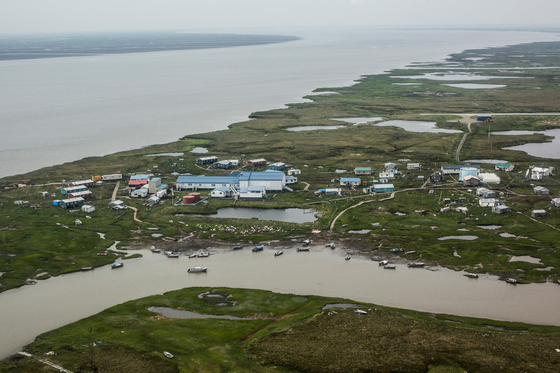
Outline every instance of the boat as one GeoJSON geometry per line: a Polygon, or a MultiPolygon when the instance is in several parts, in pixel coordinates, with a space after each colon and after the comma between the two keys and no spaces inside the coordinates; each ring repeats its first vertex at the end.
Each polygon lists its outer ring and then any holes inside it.
{"type": "Polygon", "coordinates": [[[516,284],[517,282],[517,280],[513,278],[506,278],[505,281],[507,283],[516,284]]]}
{"type": "Polygon", "coordinates": [[[357,309],[353,311],[355,312],[355,313],[359,315],[367,315],[367,312],[359,309],[357,309]]]}
{"type": "Polygon", "coordinates": [[[167,257],[170,258],[179,258],[179,253],[175,252],[170,252],[172,253],[167,254],[167,257]]]}
{"type": "Polygon", "coordinates": [[[238,250],[243,249],[243,246],[241,245],[236,245],[238,246],[234,246],[233,249],[234,250],[238,250]]]}
{"type": "Polygon", "coordinates": [[[467,273],[463,275],[469,278],[474,278],[476,279],[480,277],[478,276],[480,275],[471,273],[467,273]]]}
{"type": "Polygon", "coordinates": [[[123,267],[123,263],[117,262],[118,263],[113,263],[111,266],[112,269],[119,268],[123,267]]]}
{"type": "Polygon", "coordinates": [[[396,269],[396,265],[386,265],[382,267],[385,269],[396,269]]]}
{"type": "Polygon", "coordinates": [[[275,256],[279,256],[283,254],[283,251],[282,250],[278,250],[274,255],[275,256]]]}
{"type": "Polygon", "coordinates": [[[198,255],[198,257],[202,258],[203,257],[209,257],[210,254],[207,252],[200,252],[198,255]]]}
{"type": "Polygon", "coordinates": [[[105,256],[109,255],[105,252],[101,252],[103,253],[97,253],[97,256],[105,256]]]}
{"type": "Polygon", "coordinates": [[[208,267],[193,267],[188,269],[187,272],[192,273],[207,272],[208,267]]]}
{"type": "Polygon", "coordinates": [[[174,355],[169,352],[165,351],[163,353],[165,357],[169,358],[170,359],[174,357],[174,355]]]}
{"type": "Polygon", "coordinates": [[[162,250],[158,249],[154,246],[150,246],[150,250],[154,253],[160,253],[161,251],[162,250]]]}
{"type": "Polygon", "coordinates": [[[255,246],[252,250],[253,252],[262,251],[264,250],[264,247],[262,246],[255,246]]]}
{"type": "Polygon", "coordinates": [[[297,252],[308,252],[311,250],[308,248],[297,248],[297,250],[296,248],[297,252]]]}
{"type": "Polygon", "coordinates": [[[331,244],[326,244],[326,247],[328,247],[332,249],[335,249],[335,243],[329,243],[331,244]]]}
{"type": "Polygon", "coordinates": [[[191,254],[187,257],[190,258],[194,258],[198,257],[198,254],[196,253],[192,253],[194,254],[191,254]]]}
{"type": "Polygon", "coordinates": [[[405,254],[408,255],[414,254],[416,252],[413,250],[411,251],[406,251],[405,254]]]}
{"type": "Polygon", "coordinates": [[[383,260],[379,261],[379,266],[386,266],[388,264],[388,260],[383,260]]]}
{"type": "Polygon", "coordinates": [[[83,271],[87,271],[92,270],[95,268],[91,266],[87,267],[82,267],[81,271],[82,270],[83,271]]]}
{"type": "Polygon", "coordinates": [[[350,260],[351,258],[351,257],[349,254],[345,256],[345,260],[350,260]]]}
{"type": "Polygon", "coordinates": [[[425,266],[425,264],[420,262],[411,262],[407,264],[407,266],[412,268],[423,267],[425,266]]]}
{"type": "Polygon", "coordinates": [[[302,245],[304,246],[308,246],[310,244],[310,240],[308,239],[306,239],[302,241],[302,245]]]}

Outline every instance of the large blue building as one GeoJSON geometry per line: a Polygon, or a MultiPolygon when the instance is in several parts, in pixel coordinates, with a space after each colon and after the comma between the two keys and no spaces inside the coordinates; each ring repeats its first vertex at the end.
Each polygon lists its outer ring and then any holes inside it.
{"type": "Polygon", "coordinates": [[[212,190],[221,187],[233,188],[237,190],[244,188],[248,188],[252,186],[261,186],[265,187],[267,192],[281,192],[285,189],[286,183],[284,172],[250,172],[245,171],[243,172],[233,173],[226,176],[179,176],[176,182],[176,190],[191,190],[208,189],[212,190]]]}

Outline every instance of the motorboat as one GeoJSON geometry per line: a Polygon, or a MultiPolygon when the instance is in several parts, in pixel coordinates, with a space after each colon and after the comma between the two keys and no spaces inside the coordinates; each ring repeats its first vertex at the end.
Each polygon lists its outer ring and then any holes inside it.
{"type": "Polygon", "coordinates": [[[350,260],[351,258],[351,257],[349,254],[345,256],[345,260],[350,260]]]}
{"type": "Polygon", "coordinates": [[[279,256],[283,254],[283,251],[282,250],[278,250],[274,255],[275,256],[279,256]]]}
{"type": "Polygon", "coordinates": [[[311,250],[308,248],[297,248],[296,251],[299,252],[308,252],[311,250]]]}
{"type": "Polygon", "coordinates": [[[326,244],[326,247],[328,247],[332,249],[335,249],[335,243],[329,243],[331,244],[326,244]]]}
{"type": "Polygon", "coordinates": [[[386,266],[388,264],[388,260],[383,260],[379,261],[379,266],[386,266]]]}
{"type": "Polygon", "coordinates": [[[198,255],[198,257],[202,258],[205,257],[209,257],[210,254],[207,252],[200,252],[198,255]]]}
{"type": "Polygon", "coordinates": [[[92,270],[95,268],[91,266],[87,266],[89,267],[82,267],[81,270],[83,271],[87,271],[92,270]]]}
{"type": "Polygon", "coordinates": [[[170,359],[174,357],[174,355],[169,352],[165,351],[163,353],[165,357],[169,358],[170,359]]]}
{"type": "Polygon", "coordinates": [[[194,258],[198,257],[198,254],[196,253],[192,253],[194,254],[191,254],[187,257],[190,258],[194,258]]]}
{"type": "Polygon", "coordinates": [[[418,262],[411,262],[407,264],[408,267],[413,268],[424,267],[425,265],[424,263],[418,262]]]}
{"type": "Polygon", "coordinates": [[[236,245],[238,246],[234,246],[233,249],[234,250],[238,250],[243,249],[243,246],[241,245],[236,245]]]}
{"type": "Polygon", "coordinates": [[[114,263],[111,265],[111,269],[119,268],[123,267],[123,263],[117,262],[118,263],[114,263]]]}
{"type": "Polygon", "coordinates": [[[382,267],[385,269],[396,269],[396,265],[386,265],[382,267]]]}
{"type": "Polygon", "coordinates": [[[304,246],[308,246],[310,243],[310,239],[306,239],[302,241],[302,245],[304,246]]]}
{"type": "Polygon", "coordinates": [[[517,283],[517,280],[513,278],[506,278],[505,281],[506,283],[515,284],[517,283]]]}
{"type": "Polygon", "coordinates": [[[264,250],[264,247],[262,246],[255,246],[252,250],[253,252],[262,251],[264,250]]]}
{"type": "Polygon", "coordinates": [[[167,254],[167,257],[170,258],[179,258],[179,253],[175,252],[170,252],[172,253],[167,254]]]}
{"type": "Polygon", "coordinates": [[[105,256],[109,255],[105,252],[101,252],[103,253],[97,253],[97,256],[105,256]]]}
{"type": "Polygon", "coordinates": [[[467,273],[463,275],[466,277],[470,278],[474,278],[476,279],[480,277],[478,276],[480,275],[471,273],[467,273]]]}
{"type": "Polygon", "coordinates": [[[150,250],[154,253],[160,253],[161,251],[162,250],[158,249],[154,246],[150,246],[150,250]]]}
{"type": "Polygon", "coordinates": [[[354,313],[358,314],[359,315],[367,315],[367,312],[363,310],[357,309],[353,311],[355,312],[354,313]]]}
{"type": "Polygon", "coordinates": [[[208,267],[192,267],[194,268],[190,268],[186,271],[189,273],[194,273],[207,272],[208,267]]]}

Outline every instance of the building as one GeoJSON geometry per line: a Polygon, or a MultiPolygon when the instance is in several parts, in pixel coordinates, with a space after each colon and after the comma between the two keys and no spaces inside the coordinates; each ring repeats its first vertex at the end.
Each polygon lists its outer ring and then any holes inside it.
{"type": "Polygon", "coordinates": [[[132,175],[130,176],[130,180],[149,180],[152,176],[153,178],[153,174],[135,174],[137,175],[132,175]]]}
{"type": "Polygon", "coordinates": [[[361,182],[360,178],[341,178],[340,181],[340,185],[343,186],[348,186],[350,187],[359,186],[361,182]]]}
{"type": "Polygon", "coordinates": [[[87,187],[82,185],[83,186],[74,186],[62,187],[61,189],[61,193],[64,194],[74,193],[84,191],[88,190],[87,189],[87,187]]]}
{"type": "Polygon", "coordinates": [[[535,218],[542,218],[547,217],[547,212],[544,210],[534,210],[531,212],[531,216],[535,218]]]}
{"type": "Polygon", "coordinates": [[[291,176],[296,175],[297,175],[301,174],[301,170],[299,169],[291,169],[287,171],[287,175],[291,176]]]}
{"type": "Polygon", "coordinates": [[[467,176],[478,176],[479,170],[478,168],[468,166],[470,167],[461,167],[459,171],[459,181],[464,181],[464,178],[467,176]]]}
{"type": "Polygon", "coordinates": [[[497,175],[493,173],[481,173],[477,176],[479,176],[481,182],[487,184],[499,184],[500,182],[500,177],[497,175]]]}
{"type": "Polygon", "coordinates": [[[476,191],[476,195],[483,198],[496,198],[497,196],[496,192],[486,188],[478,188],[476,191]]]}
{"type": "Polygon", "coordinates": [[[482,207],[494,207],[496,204],[496,199],[492,198],[483,198],[479,200],[479,205],[482,207]]]}
{"type": "Polygon", "coordinates": [[[246,188],[241,188],[239,191],[239,198],[252,198],[250,199],[258,198],[262,198],[266,197],[266,188],[263,186],[250,186],[246,188]]]}
{"type": "Polygon", "coordinates": [[[82,211],[88,213],[96,212],[94,211],[96,210],[95,206],[89,205],[83,205],[81,208],[82,211]]]}
{"type": "Polygon", "coordinates": [[[214,163],[218,161],[218,158],[215,156],[210,156],[206,157],[196,158],[196,164],[201,165],[213,164],[214,163]]]}
{"type": "Polygon", "coordinates": [[[130,193],[130,197],[135,198],[143,198],[147,197],[148,193],[148,189],[144,188],[140,188],[140,189],[135,190],[130,193]]]}
{"type": "Polygon", "coordinates": [[[296,184],[298,181],[297,177],[293,176],[289,176],[291,175],[287,176],[286,177],[286,183],[287,185],[292,184],[296,184]]]}
{"type": "Polygon", "coordinates": [[[441,171],[443,175],[454,174],[459,174],[461,167],[464,167],[460,165],[442,165],[441,167],[441,171]]]}
{"type": "Polygon", "coordinates": [[[384,193],[393,192],[394,190],[394,185],[392,184],[374,184],[373,187],[373,191],[377,193],[384,193]]]}
{"type": "Polygon", "coordinates": [[[394,173],[379,173],[379,180],[381,183],[385,183],[389,182],[390,179],[394,179],[395,175],[394,173]]]}
{"type": "Polygon", "coordinates": [[[232,167],[233,165],[231,161],[227,160],[221,160],[223,161],[219,161],[212,164],[212,167],[215,169],[228,169],[232,167]]]}
{"type": "Polygon", "coordinates": [[[83,191],[68,193],[68,197],[71,199],[76,198],[82,197],[80,198],[87,199],[92,198],[92,192],[88,190],[83,191]]]}
{"type": "Polygon", "coordinates": [[[251,186],[261,186],[265,187],[267,192],[281,192],[285,189],[286,183],[286,175],[282,172],[265,172],[243,171],[224,176],[179,176],[176,182],[176,190],[191,190],[206,189],[213,190],[219,187],[223,186],[237,190],[251,186]]]}
{"type": "Polygon", "coordinates": [[[514,170],[514,166],[512,164],[506,163],[497,163],[495,166],[495,170],[498,171],[507,171],[509,172],[514,170]]]}
{"type": "Polygon", "coordinates": [[[149,206],[152,206],[160,202],[160,197],[155,194],[151,196],[150,196],[146,202],[149,206]]]}
{"type": "Polygon", "coordinates": [[[407,163],[407,165],[406,165],[408,170],[416,170],[416,171],[421,169],[421,165],[418,163],[407,163]]]}
{"type": "Polygon", "coordinates": [[[232,189],[228,187],[222,186],[215,189],[210,192],[210,196],[214,198],[227,198],[232,196],[232,189]]]}
{"type": "Polygon", "coordinates": [[[370,167],[356,167],[354,170],[355,175],[371,175],[372,173],[372,168],[370,167]]]}
{"type": "Polygon", "coordinates": [[[269,165],[268,170],[277,171],[283,171],[286,166],[286,164],[282,162],[276,162],[276,163],[269,165]]]}
{"type": "Polygon", "coordinates": [[[444,177],[443,174],[439,173],[435,173],[435,174],[430,175],[429,180],[430,178],[430,182],[435,183],[444,181],[444,177]]]}
{"type": "Polygon", "coordinates": [[[418,177],[417,175],[417,180],[423,182],[425,181],[425,176],[421,175],[419,175],[418,177]]]}
{"type": "Polygon", "coordinates": [[[510,208],[508,206],[502,205],[496,205],[492,207],[492,212],[494,213],[503,214],[508,213],[510,212],[510,208]]]}
{"type": "Polygon", "coordinates": [[[59,206],[66,209],[80,207],[84,205],[84,199],[81,197],[76,197],[78,198],[73,198],[62,200],[59,202],[59,206]]]}
{"type": "Polygon", "coordinates": [[[468,213],[468,208],[466,207],[462,207],[462,206],[460,207],[456,207],[455,211],[460,212],[466,214],[468,213]]]}
{"type": "Polygon", "coordinates": [[[116,201],[111,201],[108,205],[108,207],[114,210],[124,209],[126,207],[123,201],[119,200],[114,200],[116,201]]]}
{"type": "Polygon", "coordinates": [[[90,179],[86,179],[88,180],[73,181],[68,184],[70,186],[80,186],[91,187],[94,185],[94,181],[90,179]]]}
{"type": "Polygon", "coordinates": [[[464,186],[473,187],[479,186],[480,184],[481,183],[479,178],[475,176],[469,175],[468,175],[463,178],[463,184],[464,186]]]}
{"type": "Polygon", "coordinates": [[[257,158],[259,159],[255,159],[247,161],[247,165],[252,166],[261,166],[266,164],[266,159],[262,158],[257,158]]]}
{"type": "Polygon", "coordinates": [[[549,195],[549,189],[545,187],[539,186],[535,186],[533,189],[534,193],[537,195],[549,195]]]}
{"type": "Polygon", "coordinates": [[[130,179],[128,183],[128,186],[133,189],[137,189],[141,188],[149,183],[149,180],[147,179],[135,180],[130,179]]]}
{"type": "Polygon", "coordinates": [[[396,170],[398,168],[397,165],[397,164],[390,162],[384,164],[384,169],[385,167],[386,172],[389,172],[389,170],[396,170]]]}
{"type": "Polygon", "coordinates": [[[560,198],[553,198],[551,202],[552,205],[556,207],[560,207],[560,198]]]}

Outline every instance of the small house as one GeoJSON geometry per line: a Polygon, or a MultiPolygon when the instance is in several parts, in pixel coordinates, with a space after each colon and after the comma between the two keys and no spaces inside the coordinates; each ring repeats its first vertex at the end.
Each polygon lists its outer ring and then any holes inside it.
{"type": "Polygon", "coordinates": [[[407,165],[406,165],[408,170],[416,170],[416,171],[421,169],[421,165],[418,163],[407,163],[407,165]]]}
{"type": "Polygon", "coordinates": [[[95,206],[89,205],[83,205],[81,209],[83,212],[90,213],[95,212],[96,209],[95,206]]]}
{"type": "Polygon", "coordinates": [[[222,186],[220,186],[210,192],[210,196],[214,198],[227,198],[232,196],[232,191],[230,187],[222,186]]]}
{"type": "Polygon", "coordinates": [[[372,173],[372,168],[370,167],[356,167],[354,170],[355,175],[371,175],[372,173]]]}
{"type": "Polygon", "coordinates": [[[218,158],[215,156],[210,156],[206,157],[196,158],[196,164],[201,165],[213,164],[214,163],[218,161],[218,158]]]}
{"type": "Polygon", "coordinates": [[[394,179],[395,175],[394,173],[380,173],[379,176],[379,180],[381,183],[385,183],[389,182],[390,179],[394,179]]]}
{"type": "Polygon", "coordinates": [[[342,195],[342,190],[339,188],[326,188],[328,189],[324,189],[324,191],[325,195],[329,196],[342,195]]]}
{"type": "Polygon", "coordinates": [[[215,169],[228,169],[232,167],[233,166],[231,161],[227,160],[221,160],[223,161],[219,161],[212,164],[212,167],[215,169]]]}
{"type": "Polygon", "coordinates": [[[266,197],[266,188],[263,186],[250,186],[246,188],[241,188],[239,191],[239,198],[249,198],[253,199],[257,198],[262,198],[266,197]]]}
{"type": "Polygon", "coordinates": [[[478,188],[476,191],[477,196],[479,196],[483,198],[496,198],[497,196],[496,192],[486,188],[478,188]]]}
{"type": "Polygon", "coordinates": [[[148,193],[148,189],[144,188],[140,188],[140,189],[135,190],[130,193],[130,197],[135,198],[143,198],[147,197],[148,193]]]}
{"type": "Polygon", "coordinates": [[[510,212],[510,208],[508,206],[502,205],[492,206],[492,212],[494,213],[503,214],[508,213],[510,212]]]}
{"type": "Polygon", "coordinates": [[[495,166],[495,170],[498,171],[507,171],[509,172],[514,170],[514,166],[512,164],[506,163],[497,163],[495,166]]]}
{"type": "Polygon", "coordinates": [[[531,216],[534,218],[543,218],[547,217],[547,212],[544,210],[534,210],[531,212],[531,216]]]}
{"type": "Polygon", "coordinates": [[[444,181],[444,177],[441,173],[438,173],[430,175],[429,180],[430,178],[430,182],[435,183],[444,181]]]}
{"type": "Polygon", "coordinates": [[[61,193],[63,194],[67,194],[71,193],[84,191],[87,190],[87,187],[82,185],[80,186],[70,186],[62,187],[61,189],[61,193]]]}
{"type": "Polygon", "coordinates": [[[374,192],[379,193],[389,193],[394,191],[394,185],[392,184],[374,184],[373,187],[374,192]]]}
{"type": "Polygon", "coordinates": [[[384,169],[385,167],[386,172],[390,172],[388,171],[391,170],[397,169],[397,164],[390,162],[384,164],[384,169]]]}
{"type": "Polygon", "coordinates": [[[444,207],[440,209],[441,214],[442,213],[445,213],[449,211],[450,211],[450,207],[444,207]]]}
{"type": "Polygon", "coordinates": [[[78,198],[80,197],[86,199],[92,198],[92,192],[88,190],[83,191],[68,193],[68,197],[71,199],[74,198],[78,198]]]}
{"type": "Polygon", "coordinates": [[[478,177],[470,175],[468,175],[463,178],[463,185],[469,187],[475,187],[480,185],[480,180],[478,177]]]}
{"type": "Polygon", "coordinates": [[[70,182],[69,185],[70,186],[79,186],[92,187],[94,183],[94,181],[90,179],[85,179],[87,180],[74,181],[70,182]]]}
{"type": "Polygon", "coordinates": [[[268,170],[277,171],[283,171],[286,166],[286,164],[282,162],[276,162],[276,163],[269,165],[268,170]]]}
{"type": "Polygon", "coordinates": [[[361,182],[360,178],[341,178],[340,181],[340,185],[342,186],[346,186],[353,187],[358,186],[362,183],[361,182]]]}
{"type": "Polygon", "coordinates": [[[479,205],[482,207],[494,207],[496,204],[496,199],[492,198],[483,198],[479,200],[479,205]]]}
{"type": "Polygon", "coordinates": [[[461,167],[465,167],[464,166],[458,165],[442,165],[441,167],[441,171],[443,175],[454,174],[459,174],[461,167]]]}
{"type": "Polygon", "coordinates": [[[155,195],[150,196],[146,202],[149,206],[152,206],[160,202],[160,197],[154,194],[155,195]]]}
{"type": "Polygon", "coordinates": [[[247,165],[252,166],[261,166],[266,164],[266,159],[262,158],[258,158],[260,159],[255,159],[247,161],[247,165]]]}
{"type": "Polygon", "coordinates": [[[551,202],[552,205],[556,207],[560,207],[560,198],[553,198],[551,202]]]}
{"type": "Polygon", "coordinates": [[[425,176],[421,175],[419,175],[418,177],[417,175],[417,180],[423,182],[425,181],[425,176]]]}
{"type": "Polygon", "coordinates": [[[73,198],[62,200],[59,202],[59,206],[66,209],[78,207],[84,205],[84,199],[81,197],[76,197],[78,198],[73,198]]]}
{"type": "Polygon", "coordinates": [[[122,209],[126,207],[123,201],[119,200],[114,200],[116,201],[111,201],[108,205],[108,207],[114,210],[117,210],[122,209]]]}
{"type": "Polygon", "coordinates": [[[549,189],[545,187],[539,186],[537,186],[533,188],[534,193],[537,195],[549,195],[549,189]]]}

